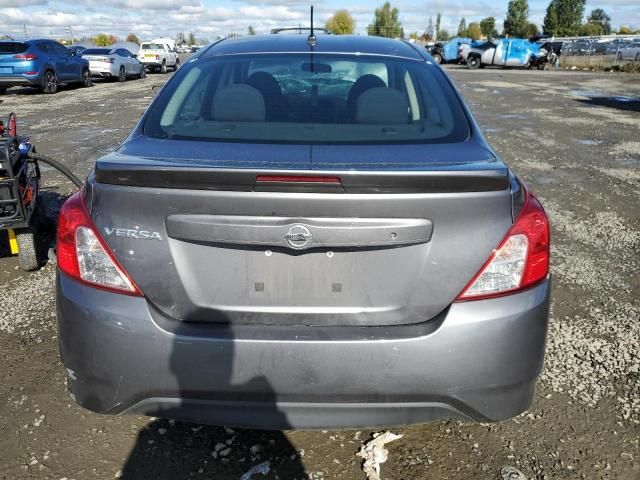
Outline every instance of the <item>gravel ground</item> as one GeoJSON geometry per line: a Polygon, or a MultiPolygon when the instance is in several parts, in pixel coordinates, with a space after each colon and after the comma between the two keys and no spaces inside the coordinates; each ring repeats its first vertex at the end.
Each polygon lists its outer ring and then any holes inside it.
{"type": "MultiPolygon", "coordinates": [[[[503,466],[516,466],[529,479],[640,479],[640,148],[640,77],[632,75],[480,69],[471,71],[454,67],[448,70],[495,149],[527,181],[545,205],[553,225],[553,305],[545,367],[532,408],[516,419],[495,424],[468,424],[452,421],[392,429],[403,437],[388,445],[389,459],[382,467],[383,479],[437,479],[499,478],[503,466]]],[[[53,283],[54,268],[50,265],[33,274],[21,273],[14,258],[0,259],[0,429],[0,478],[7,480],[29,478],[67,480],[123,478],[142,479],[237,479],[252,466],[269,460],[271,473],[261,478],[364,479],[357,453],[373,431],[283,432],[236,431],[157,419],[99,416],[77,407],[66,394],[64,374],[57,355],[53,283]]],[[[54,96],[35,95],[25,89],[0,97],[2,112],[17,111],[22,132],[31,134],[40,152],[63,160],[79,175],[87,175],[95,159],[122,141],[152,97],[151,86],[164,83],[164,75],[150,75],[147,79],[119,83],[101,83],[89,89],[66,89],[54,96]]],[[[45,168],[44,196],[50,217],[73,188],[56,173],[45,168]]]]}

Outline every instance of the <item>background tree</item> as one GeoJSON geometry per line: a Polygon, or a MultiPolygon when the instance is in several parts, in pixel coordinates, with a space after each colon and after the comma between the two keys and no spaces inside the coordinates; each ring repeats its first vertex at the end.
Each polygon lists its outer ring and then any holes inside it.
{"type": "Polygon", "coordinates": [[[111,45],[118,42],[119,40],[120,39],[116,36],[111,34],[107,36],[107,46],[111,45]]]}
{"type": "Polygon", "coordinates": [[[556,36],[558,32],[559,25],[558,18],[558,14],[556,2],[555,0],[552,0],[547,7],[546,13],[543,24],[543,34],[550,36],[556,36]]]}
{"type": "Polygon", "coordinates": [[[528,38],[533,37],[540,34],[539,28],[538,27],[535,23],[529,22],[528,21],[526,28],[526,33],[525,38],[528,38]]]}
{"type": "Polygon", "coordinates": [[[626,26],[621,26],[618,31],[618,34],[627,35],[631,34],[633,33],[632,29],[626,26]]]}
{"type": "Polygon", "coordinates": [[[436,41],[440,39],[441,35],[440,28],[441,30],[441,15],[438,11],[436,18],[435,29],[435,35],[434,40],[436,41]]]}
{"type": "Polygon", "coordinates": [[[508,9],[504,24],[504,33],[512,37],[520,37],[522,38],[527,37],[527,33],[529,9],[527,0],[511,0],[508,5],[508,9]]]}
{"type": "Polygon", "coordinates": [[[248,30],[248,35],[253,36],[251,35],[256,35],[256,32],[253,26],[251,25],[249,25],[248,30]]]}
{"type": "Polygon", "coordinates": [[[130,33],[126,38],[126,41],[129,42],[135,43],[139,45],[140,44],[140,40],[139,39],[134,33],[130,33]]]}
{"type": "Polygon", "coordinates": [[[602,34],[607,35],[611,34],[611,18],[602,8],[593,9],[587,19],[587,25],[592,25],[600,27],[600,32],[595,34],[602,34]]]}
{"type": "Polygon", "coordinates": [[[92,39],[94,44],[99,47],[105,47],[111,44],[109,42],[109,37],[104,33],[99,33],[92,39]]]}
{"type": "Polygon", "coordinates": [[[347,10],[342,9],[335,12],[333,16],[326,22],[325,28],[333,33],[338,35],[353,34],[355,31],[355,22],[353,18],[347,10]]]}
{"type": "Polygon", "coordinates": [[[488,17],[480,20],[480,26],[482,34],[489,39],[497,36],[497,32],[495,28],[496,21],[494,17],[488,17]]]}
{"type": "Polygon", "coordinates": [[[434,40],[434,31],[433,20],[431,16],[430,15],[428,22],[427,28],[425,32],[425,40],[430,41],[434,40]]]}
{"type": "Polygon", "coordinates": [[[467,35],[473,40],[479,40],[482,36],[482,31],[479,23],[477,22],[471,22],[468,27],[467,30],[467,35]]]}
{"type": "Polygon", "coordinates": [[[579,35],[583,28],[582,21],[584,14],[586,0],[552,0],[548,7],[543,28],[544,33],[548,35],[561,36],[574,36],[579,35]]]}
{"type": "Polygon", "coordinates": [[[369,35],[391,38],[396,38],[404,36],[401,22],[399,20],[399,11],[396,7],[392,8],[390,3],[386,2],[382,7],[375,9],[375,15],[374,22],[368,26],[367,31],[369,35]]]}
{"type": "Polygon", "coordinates": [[[442,41],[448,41],[451,37],[451,36],[447,30],[441,30],[439,33],[438,39],[442,41]]]}
{"type": "Polygon", "coordinates": [[[191,33],[190,31],[188,38],[188,44],[190,45],[194,45],[197,43],[196,40],[195,36],[192,31],[191,33]]]}
{"type": "Polygon", "coordinates": [[[468,36],[466,23],[466,19],[463,17],[460,21],[457,32],[457,36],[463,37],[467,37],[468,36]]]}

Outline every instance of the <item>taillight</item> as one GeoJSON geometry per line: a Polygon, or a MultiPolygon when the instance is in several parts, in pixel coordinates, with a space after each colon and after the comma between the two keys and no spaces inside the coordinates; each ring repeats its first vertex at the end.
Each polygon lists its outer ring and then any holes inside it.
{"type": "Polygon", "coordinates": [[[34,54],[32,53],[28,53],[26,54],[18,54],[13,56],[14,59],[31,61],[32,60],[36,60],[37,58],[38,57],[34,54]]]}
{"type": "Polygon", "coordinates": [[[156,60],[160,60],[160,55],[156,54],[155,56],[156,60]]]}
{"type": "Polygon", "coordinates": [[[335,176],[324,176],[302,175],[258,175],[256,178],[256,182],[265,183],[316,183],[341,184],[340,178],[335,176]]]}
{"type": "Polygon", "coordinates": [[[90,217],[83,200],[81,192],[77,192],[64,203],[59,214],[57,236],[57,254],[58,268],[67,275],[90,286],[114,292],[137,296],[142,296],[141,292],[117,260],[102,238],[90,217]]]}
{"type": "Polygon", "coordinates": [[[514,293],[531,287],[548,277],[549,270],[550,250],[550,232],[548,219],[540,203],[534,195],[527,191],[525,203],[516,220],[503,240],[484,265],[457,297],[455,301],[463,301],[490,298],[514,293]]]}

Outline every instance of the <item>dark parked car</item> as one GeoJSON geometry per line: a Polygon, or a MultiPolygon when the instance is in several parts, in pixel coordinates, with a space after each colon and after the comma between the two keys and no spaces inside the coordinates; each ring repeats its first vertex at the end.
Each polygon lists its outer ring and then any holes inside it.
{"type": "Polygon", "coordinates": [[[76,45],[67,47],[72,53],[73,55],[80,56],[85,49],[86,51],[86,47],[78,45],[76,45]]]}
{"type": "Polygon", "coordinates": [[[226,39],[209,46],[178,70],[160,91],[128,138],[116,151],[98,160],[82,191],[72,196],[61,209],[58,228],[57,308],[61,356],[74,400],[88,409],[107,414],[135,413],[234,426],[272,428],[345,427],[406,424],[452,417],[486,421],[515,417],[529,406],[543,359],[549,307],[549,226],[545,212],[533,194],[489,146],[448,77],[423,49],[398,40],[353,36],[319,36],[315,47],[299,34],[226,39]]]}
{"type": "Polygon", "coordinates": [[[84,86],[91,86],[91,76],[88,62],[80,57],[75,55],[63,45],[55,41],[44,39],[36,39],[23,42],[13,41],[0,41],[0,93],[4,93],[7,88],[15,86],[30,86],[39,88],[43,93],[56,93],[60,83],[78,83],[84,86]]]}

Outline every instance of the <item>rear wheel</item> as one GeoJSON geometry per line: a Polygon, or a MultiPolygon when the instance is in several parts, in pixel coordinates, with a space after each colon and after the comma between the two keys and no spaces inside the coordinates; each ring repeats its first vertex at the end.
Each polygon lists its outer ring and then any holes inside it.
{"type": "Polygon", "coordinates": [[[39,263],[37,251],[36,238],[32,229],[25,229],[20,231],[16,232],[16,238],[18,245],[18,260],[20,269],[27,271],[33,271],[39,269],[39,263]]]}
{"type": "Polygon", "coordinates": [[[125,82],[127,78],[126,72],[124,66],[121,66],[119,71],[118,80],[120,82],[125,82]]]}
{"type": "Polygon", "coordinates": [[[81,83],[83,87],[90,87],[92,83],[91,74],[89,70],[90,69],[84,69],[82,73],[82,78],[81,83]]]}
{"type": "Polygon", "coordinates": [[[174,71],[177,71],[180,67],[180,60],[178,59],[177,58],[174,66],[174,71]]]}
{"type": "Polygon", "coordinates": [[[467,67],[471,69],[476,69],[480,68],[481,64],[480,58],[476,56],[472,56],[474,57],[469,57],[467,61],[467,67]]]}
{"type": "Polygon", "coordinates": [[[144,66],[142,66],[141,65],[140,70],[138,77],[141,79],[145,78],[146,76],[146,70],[144,66]]]}
{"type": "Polygon", "coordinates": [[[443,62],[443,58],[442,57],[439,53],[436,53],[432,55],[432,56],[434,60],[437,64],[441,64],[443,62]]]}
{"type": "Polygon", "coordinates": [[[167,61],[163,60],[160,69],[160,73],[165,74],[167,73],[167,67],[166,62],[167,61]]]}
{"type": "Polygon", "coordinates": [[[41,91],[46,94],[54,94],[57,92],[58,88],[57,78],[55,74],[52,70],[47,70],[44,75],[42,80],[41,91]]]}
{"type": "Polygon", "coordinates": [[[621,52],[618,52],[616,58],[619,61],[623,60],[623,57],[621,52]]]}

